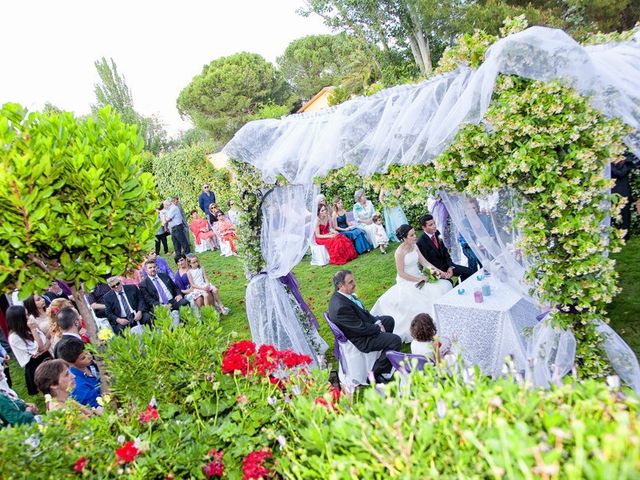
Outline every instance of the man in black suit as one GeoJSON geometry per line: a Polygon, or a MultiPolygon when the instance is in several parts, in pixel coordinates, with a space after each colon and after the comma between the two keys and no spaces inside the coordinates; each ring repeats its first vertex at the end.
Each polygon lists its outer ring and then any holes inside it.
{"type": "Polygon", "coordinates": [[[473,274],[472,270],[466,267],[459,265],[453,263],[447,248],[442,240],[432,215],[428,214],[420,217],[420,223],[424,233],[422,234],[417,243],[418,249],[427,261],[437,269],[441,279],[449,279],[453,276],[459,276],[463,281],[473,274]]]}
{"type": "Polygon", "coordinates": [[[149,324],[151,320],[151,315],[147,310],[145,302],[139,289],[134,285],[123,285],[119,277],[111,277],[106,281],[111,290],[106,294],[103,299],[105,307],[105,315],[116,334],[120,334],[125,328],[140,324],[149,324]]]}
{"type": "Polygon", "coordinates": [[[393,318],[389,316],[373,316],[365,309],[362,303],[354,294],[356,283],[351,270],[341,270],[334,275],[333,280],[335,291],[329,302],[329,314],[331,321],[337,325],[349,341],[353,343],[357,349],[364,353],[376,351],[381,351],[381,354],[373,366],[373,373],[377,381],[382,382],[387,381],[381,375],[390,373],[392,366],[385,354],[388,351],[399,351],[402,343],[400,337],[392,333],[395,323],[393,318]]]}
{"type": "Polygon", "coordinates": [[[140,283],[140,290],[146,305],[151,309],[159,305],[169,308],[173,311],[178,311],[180,307],[189,305],[189,301],[183,297],[181,292],[170,277],[163,273],[158,273],[155,260],[147,260],[145,263],[145,268],[148,276],[140,283]]]}

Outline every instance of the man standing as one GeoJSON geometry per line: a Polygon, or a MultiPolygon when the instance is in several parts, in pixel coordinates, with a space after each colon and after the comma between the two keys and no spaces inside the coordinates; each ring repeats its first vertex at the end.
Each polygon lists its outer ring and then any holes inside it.
{"type": "Polygon", "coordinates": [[[106,316],[116,334],[120,334],[125,328],[140,324],[149,324],[151,317],[150,313],[146,311],[146,304],[139,289],[134,285],[123,285],[119,277],[110,277],[107,282],[111,290],[104,298],[106,316]]]}
{"type": "Polygon", "coordinates": [[[179,206],[174,203],[168,202],[168,205],[164,205],[168,208],[166,216],[167,220],[167,224],[169,228],[176,256],[177,255],[190,253],[190,246],[186,235],[186,231],[184,227],[185,221],[180,211],[179,206]]]}
{"type": "Polygon", "coordinates": [[[341,270],[334,275],[333,280],[335,291],[329,302],[329,315],[331,319],[340,329],[349,341],[353,343],[357,349],[364,353],[376,351],[381,351],[380,357],[376,361],[373,367],[373,374],[378,382],[388,381],[381,375],[390,373],[392,366],[386,356],[386,351],[399,351],[401,347],[401,337],[392,333],[395,323],[393,318],[389,316],[373,316],[365,309],[363,304],[354,294],[356,283],[351,270],[341,270]]]}
{"type": "MultiPolygon", "coordinates": [[[[145,304],[151,309],[159,305],[169,308],[177,314],[180,307],[189,305],[189,301],[182,296],[181,292],[170,277],[157,271],[157,266],[154,260],[146,260],[145,265],[147,276],[140,284],[140,288],[145,304]]],[[[176,320],[176,315],[172,315],[176,321],[179,317],[176,320]]]]}
{"type": "Polygon", "coordinates": [[[473,272],[469,268],[459,265],[453,263],[447,248],[444,244],[436,225],[432,215],[428,214],[420,217],[420,223],[424,232],[418,240],[417,245],[420,252],[428,262],[434,266],[438,271],[440,278],[445,279],[449,279],[453,276],[459,276],[464,282],[473,272]]]}
{"type": "Polygon", "coordinates": [[[205,215],[205,218],[209,213],[209,205],[216,202],[216,198],[214,193],[210,191],[210,188],[208,184],[204,184],[202,187],[202,191],[198,198],[198,203],[201,209],[205,215]]]}

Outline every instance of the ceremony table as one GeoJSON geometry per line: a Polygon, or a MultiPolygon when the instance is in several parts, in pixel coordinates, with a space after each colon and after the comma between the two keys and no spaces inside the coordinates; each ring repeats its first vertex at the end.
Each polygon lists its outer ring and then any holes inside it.
{"type": "Polygon", "coordinates": [[[456,343],[460,354],[468,364],[479,366],[482,372],[495,378],[501,375],[505,357],[512,356],[517,370],[524,371],[526,364],[526,336],[537,322],[536,317],[541,312],[538,308],[506,284],[500,282],[492,277],[481,279],[475,274],[434,302],[435,320],[438,336],[456,343]],[[483,285],[489,285],[492,294],[483,296],[483,303],[476,303],[474,296],[475,290],[481,290],[483,285]],[[458,293],[459,289],[465,289],[463,294],[458,293]]]}

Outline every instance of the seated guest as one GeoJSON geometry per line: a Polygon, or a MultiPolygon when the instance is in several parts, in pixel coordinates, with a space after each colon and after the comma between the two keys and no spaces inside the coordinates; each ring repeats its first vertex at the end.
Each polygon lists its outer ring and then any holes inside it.
{"type": "Polygon", "coordinates": [[[0,428],[6,426],[25,424],[31,423],[35,421],[35,416],[38,412],[37,408],[34,404],[26,403],[19,398],[15,391],[11,389],[7,382],[3,372],[0,368],[0,428]]]}
{"type": "Polygon", "coordinates": [[[169,308],[173,311],[178,311],[180,307],[189,305],[189,301],[183,297],[183,295],[170,277],[164,273],[159,273],[157,265],[155,261],[150,259],[145,262],[147,277],[140,283],[140,288],[144,301],[148,308],[152,309],[158,306],[163,306],[169,308]]]}
{"type": "Polygon", "coordinates": [[[38,392],[34,380],[35,369],[44,361],[51,358],[49,351],[50,343],[44,334],[38,329],[36,321],[27,317],[25,308],[21,305],[13,305],[7,309],[6,318],[9,330],[9,343],[16,360],[21,367],[25,369],[25,381],[28,393],[32,396],[38,392]]]}
{"type": "Polygon", "coordinates": [[[216,223],[218,220],[218,215],[220,211],[216,203],[213,203],[209,205],[208,210],[208,217],[207,219],[212,230],[217,234],[217,228],[216,223]]]}
{"type": "Polygon", "coordinates": [[[188,301],[195,303],[198,308],[201,308],[204,304],[205,298],[205,292],[201,290],[196,290],[191,287],[188,276],[189,268],[186,256],[187,255],[182,254],[175,256],[175,260],[177,267],[177,269],[174,275],[174,282],[188,301]]]}
{"type": "Polygon", "coordinates": [[[109,277],[107,281],[111,291],[104,297],[106,317],[116,334],[120,334],[125,328],[137,325],[151,324],[151,314],[146,311],[147,307],[139,288],[134,285],[123,285],[119,277],[109,277]]]}
{"type": "Polygon", "coordinates": [[[423,355],[432,361],[437,362],[449,353],[449,349],[443,346],[441,342],[437,341],[435,338],[437,331],[431,316],[425,313],[422,313],[415,316],[411,323],[410,332],[413,339],[411,343],[411,354],[423,355]]]}
{"type": "Polygon", "coordinates": [[[327,206],[321,205],[318,208],[318,214],[315,231],[315,240],[317,244],[325,246],[329,255],[329,260],[331,264],[338,265],[342,265],[358,257],[358,255],[353,245],[348,238],[334,230],[332,224],[331,220],[328,215],[327,206]]]}
{"type": "MultiPolygon", "coordinates": [[[[64,299],[55,299],[51,304],[47,310],[50,323],[50,331],[51,351],[53,352],[57,343],[59,342],[62,337],[63,333],[57,320],[57,317],[60,311],[65,308],[71,308],[78,313],[74,305],[71,301],[64,299]]],[[[78,332],[83,342],[88,343],[90,342],[86,329],[86,321],[79,315],[79,323],[78,332]]]]}
{"type": "Polygon", "coordinates": [[[358,254],[361,254],[369,251],[373,249],[372,244],[367,240],[366,232],[348,221],[347,217],[347,213],[343,207],[343,201],[338,197],[336,197],[333,202],[333,215],[332,215],[334,226],[336,231],[345,236],[352,242],[358,254]]]}
{"type": "Polygon", "coordinates": [[[96,375],[96,368],[91,354],[85,351],[85,344],[79,339],[71,338],[59,346],[58,351],[59,357],[70,365],[69,371],[74,375],[74,387],[71,393],[71,397],[79,403],[94,408],[100,407],[97,400],[101,393],[101,383],[99,375],[96,375]]]}
{"type": "Polygon", "coordinates": [[[60,284],[55,280],[51,282],[49,289],[43,296],[47,307],[50,305],[53,300],[58,298],[63,299],[70,299],[68,295],[64,291],[60,284]]]}
{"type": "Polygon", "coordinates": [[[331,219],[333,216],[333,212],[331,207],[328,203],[324,194],[318,194],[315,201],[316,205],[316,209],[317,211],[320,206],[325,206],[327,210],[328,214],[328,215],[331,219]]]}
{"type": "Polygon", "coordinates": [[[217,215],[218,220],[217,223],[218,234],[221,240],[221,241],[228,242],[231,250],[231,255],[237,255],[237,251],[235,245],[235,241],[237,237],[235,231],[235,227],[222,211],[219,211],[217,215]]]}
{"type": "Polygon", "coordinates": [[[80,317],[77,311],[72,306],[66,306],[59,310],[55,316],[57,325],[61,333],[60,337],[53,347],[53,354],[54,358],[60,358],[58,352],[60,345],[71,339],[83,340],[80,334],[81,323],[80,322],[80,317]]]}
{"type": "Polygon", "coordinates": [[[61,359],[47,360],[39,366],[35,373],[35,380],[38,390],[45,395],[47,411],[53,411],[61,409],[70,404],[77,406],[83,416],[88,416],[92,415],[92,411],[80,405],[70,397],[70,393],[75,387],[75,382],[74,377],[69,368],[67,362],[61,359]]]}
{"type": "Polygon", "coordinates": [[[106,318],[105,306],[104,302],[104,298],[111,290],[106,283],[98,283],[92,291],[87,296],[87,300],[94,312],[97,317],[102,318],[106,318]]]}
{"type": "Polygon", "coordinates": [[[207,221],[203,218],[199,216],[197,210],[193,209],[191,212],[191,218],[190,229],[194,236],[196,246],[204,244],[211,250],[215,250],[215,238],[216,234],[211,230],[207,221]]]}
{"type": "Polygon", "coordinates": [[[155,254],[155,250],[147,254],[144,262],[140,270],[141,278],[142,280],[147,277],[146,262],[149,261],[155,261],[157,268],[157,272],[168,276],[173,278],[173,272],[169,266],[167,261],[162,257],[155,254]]]}
{"type": "Polygon", "coordinates": [[[440,278],[449,280],[453,276],[459,276],[463,281],[473,274],[470,268],[459,265],[453,263],[447,248],[442,240],[432,215],[428,214],[419,218],[423,233],[417,242],[417,247],[424,258],[433,266],[437,269],[436,273],[440,278]]]}
{"type": "Polygon", "coordinates": [[[50,325],[49,318],[46,311],[46,302],[43,297],[37,294],[33,294],[26,298],[23,304],[27,311],[28,315],[34,318],[38,325],[38,327],[48,338],[50,334],[50,325]]]}
{"type": "Polygon", "coordinates": [[[335,291],[329,302],[329,315],[333,323],[337,325],[348,340],[352,342],[357,349],[364,353],[376,351],[381,351],[381,355],[376,361],[373,367],[373,374],[379,383],[387,380],[381,375],[390,373],[392,366],[386,356],[386,351],[399,351],[402,343],[401,338],[393,333],[394,327],[394,319],[389,316],[381,316],[375,317],[368,312],[360,300],[354,295],[356,283],[351,270],[341,270],[334,275],[333,280],[335,291]]]}
{"type": "Polygon", "coordinates": [[[354,197],[355,202],[353,209],[354,218],[359,228],[363,229],[366,233],[369,241],[373,246],[373,248],[377,248],[378,244],[376,236],[376,230],[373,221],[373,217],[376,212],[371,201],[367,199],[364,190],[360,189],[355,192],[354,197]]]}
{"type": "MultiPolygon", "coordinates": [[[[7,385],[7,387],[11,387],[12,383],[9,364],[10,358],[8,353],[4,346],[5,342],[3,340],[0,344],[0,370],[3,370],[4,374],[4,381],[7,385]]],[[[5,332],[0,332],[3,337],[5,332]]],[[[8,342],[6,347],[9,348],[8,342]]]]}
{"type": "Polygon", "coordinates": [[[205,270],[200,264],[198,257],[194,255],[188,256],[189,269],[187,273],[189,283],[194,290],[203,293],[205,305],[212,305],[222,315],[226,315],[230,313],[230,309],[224,306],[220,298],[219,293],[217,288],[209,282],[205,270]]]}

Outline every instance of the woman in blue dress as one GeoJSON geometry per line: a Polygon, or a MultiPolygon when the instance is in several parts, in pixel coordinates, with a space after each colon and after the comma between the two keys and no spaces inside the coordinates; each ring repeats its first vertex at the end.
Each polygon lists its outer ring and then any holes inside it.
{"type": "Polygon", "coordinates": [[[353,243],[358,255],[369,251],[373,249],[373,245],[369,242],[365,231],[350,223],[347,218],[347,213],[340,198],[336,197],[333,203],[333,215],[334,228],[340,233],[346,236],[353,243]]]}
{"type": "Polygon", "coordinates": [[[383,211],[385,230],[390,241],[399,242],[395,232],[400,226],[408,223],[406,216],[399,203],[398,196],[395,196],[385,189],[381,189],[379,196],[380,203],[383,205],[383,211]]]}

